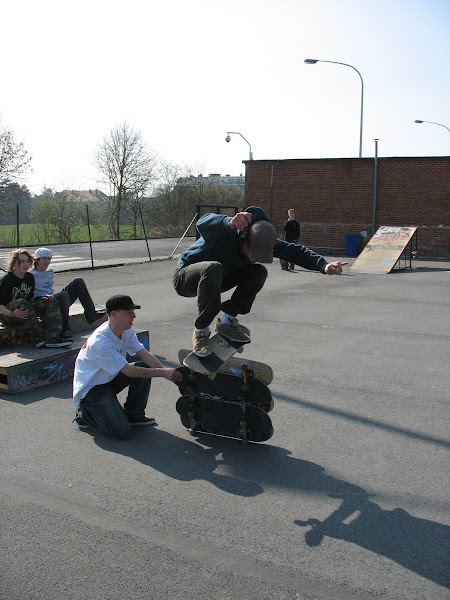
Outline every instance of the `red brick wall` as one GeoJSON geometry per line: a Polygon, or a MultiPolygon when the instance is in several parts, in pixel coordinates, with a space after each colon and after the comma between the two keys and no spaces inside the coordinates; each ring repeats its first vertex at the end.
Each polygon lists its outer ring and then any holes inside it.
{"type": "MultiPolygon", "coordinates": [[[[296,217],[301,225],[301,242],[312,248],[337,253],[345,251],[345,235],[367,231],[368,239],[372,236],[374,191],[374,159],[321,159],[246,161],[247,205],[259,206],[265,210],[277,229],[281,231],[289,208],[295,208],[296,217]]],[[[398,226],[418,226],[418,256],[450,257],[450,157],[378,158],[376,229],[381,225],[398,226]]]]}

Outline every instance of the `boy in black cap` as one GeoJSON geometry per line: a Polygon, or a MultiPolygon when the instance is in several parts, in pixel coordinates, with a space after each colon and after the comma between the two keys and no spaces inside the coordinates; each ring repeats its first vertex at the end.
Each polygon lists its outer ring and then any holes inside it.
{"type": "Polygon", "coordinates": [[[216,331],[235,341],[248,342],[250,337],[239,326],[237,315],[249,313],[257,293],[263,288],[267,275],[267,269],[259,263],[272,263],[274,257],[286,260],[310,270],[316,270],[328,274],[342,274],[342,264],[338,261],[329,263],[322,257],[304,246],[300,246],[277,239],[276,230],[263,210],[257,207],[250,207],[231,218],[225,215],[207,214],[200,218],[197,224],[197,229],[201,237],[181,255],[172,283],[180,296],[197,297],[198,312],[193,335],[193,352],[201,357],[207,357],[211,352],[209,341],[210,333],[210,325],[221,309],[225,314],[216,320],[215,327],[216,331]],[[221,303],[221,292],[235,288],[230,299],[221,303]]]}
{"type": "Polygon", "coordinates": [[[141,344],[132,328],[136,309],[141,309],[126,295],[114,295],[105,302],[109,320],[97,328],[87,340],[80,351],[76,360],[73,383],[73,401],[77,408],[75,420],[81,429],[90,426],[112,437],[125,438],[130,434],[132,425],[155,425],[155,419],[144,416],[149,394],[152,377],[163,377],[174,382],[181,381],[183,376],[175,369],[163,367],[159,360],[141,344]],[[127,400],[122,407],[117,398],[117,394],[128,386],[127,400]],[[139,356],[140,362],[131,364],[127,360],[127,354],[139,356]]]}

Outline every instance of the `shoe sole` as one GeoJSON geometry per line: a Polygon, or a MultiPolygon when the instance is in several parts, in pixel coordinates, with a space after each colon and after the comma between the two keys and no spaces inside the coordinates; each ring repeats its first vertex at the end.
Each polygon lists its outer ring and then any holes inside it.
{"type": "Polygon", "coordinates": [[[65,342],[57,343],[53,344],[49,343],[45,343],[45,347],[50,348],[55,348],[68,347],[72,345],[72,342],[67,341],[65,342]]]}
{"type": "Polygon", "coordinates": [[[154,420],[147,422],[130,422],[130,425],[133,426],[153,426],[157,425],[157,422],[154,420]]]}
{"type": "Polygon", "coordinates": [[[245,344],[250,343],[250,338],[246,338],[245,340],[237,338],[236,336],[232,337],[231,335],[228,335],[216,329],[216,332],[223,337],[230,340],[234,342],[245,344]]]}

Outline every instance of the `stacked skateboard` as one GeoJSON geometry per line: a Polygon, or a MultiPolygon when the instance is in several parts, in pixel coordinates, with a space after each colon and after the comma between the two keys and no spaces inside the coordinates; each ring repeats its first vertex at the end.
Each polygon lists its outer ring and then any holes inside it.
{"type": "Polygon", "coordinates": [[[200,358],[187,350],[179,350],[179,360],[184,366],[178,368],[184,379],[178,386],[182,395],[177,402],[176,407],[182,423],[192,435],[204,433],[239,439],[244,443],[266,441],[273,435],[272,423],[268,414],[274,407],[269,385],[273,378],[272,370],[268,365],[250,360],[240,360],[232,356],[237,352],[242,351],[242,343],[232,341],[217,333],[211,339],[212,354],[205,358],[200,358]]]}

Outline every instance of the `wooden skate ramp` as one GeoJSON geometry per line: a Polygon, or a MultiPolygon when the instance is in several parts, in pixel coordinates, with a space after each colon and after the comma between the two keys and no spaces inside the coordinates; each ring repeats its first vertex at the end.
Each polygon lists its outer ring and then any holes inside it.
{"type": "Polygon", "coordinates": [[[385,274],[390,273],[415,235],[417,227],[403,227],[381,226],[374,235],[354,262],[350,269],[352,271],[367,273],[376,273],[385,274]]]}

